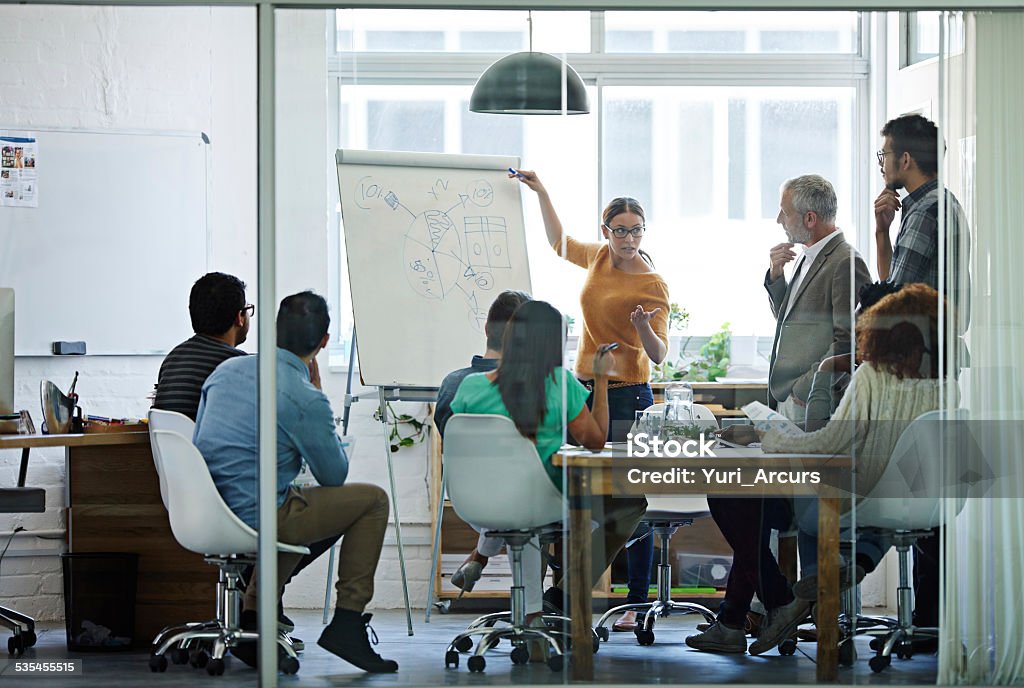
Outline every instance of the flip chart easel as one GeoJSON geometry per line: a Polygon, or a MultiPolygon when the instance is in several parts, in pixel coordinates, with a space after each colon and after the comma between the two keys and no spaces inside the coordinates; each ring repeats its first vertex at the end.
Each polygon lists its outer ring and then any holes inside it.
{"type": "MultiPolygon", "coordinates": [[[[413,632],[390,443],[388,401],[435,402],[440,381],[485,347],[484,327],[490,302],[504,289],[531,291],[520,187],[518,181],[508,179],[507,169],[520,167],[516,157],[354,150],[337,150],[336,157],[340,202],[353,311],[353,351],[358,328],[361,345],[357,353],[362,384],[376,387],[382,425],[409,632],[413,632]]],[[[351,383],[355,360],[350,354],[345,420],[352,402],[351,383]]]]}

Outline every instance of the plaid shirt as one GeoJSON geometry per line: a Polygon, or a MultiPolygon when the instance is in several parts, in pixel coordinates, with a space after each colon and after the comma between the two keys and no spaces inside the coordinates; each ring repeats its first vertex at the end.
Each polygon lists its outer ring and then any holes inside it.
{"type": "MultiPolygon", "coordinates": [[[[888,282],[904,284],[922,282],[938,290],[940,269],[939,260],[939,197],[937,180],[930,180],[903,199],[900,231],[896,238],[888,282]]],[[[946,248],[945,261],[947,266],[945,284],[946,296],[958,313],[958,332],[963,333],[969,324],[970,288],[970,276],[968,270],[970,243],[970,232],[966,216],[960,203],[952,193],[946,190],[945,220],[946,224],[946,248]]]]}

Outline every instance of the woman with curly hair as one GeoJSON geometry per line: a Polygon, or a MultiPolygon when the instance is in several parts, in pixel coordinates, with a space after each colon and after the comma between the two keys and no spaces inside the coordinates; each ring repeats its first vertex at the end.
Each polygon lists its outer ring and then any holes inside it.
{"type": "MultiPolygon", "coordinates": [[[[939,377],[938,342],[939,295],[936,290],[922,283],[912,283],[881,299],[861,315],[856,326],[857,357],[860,363],[833,417],[822,429],[807,434],[789,425],[787,429],[773,428],[762,435],[762,448],[767,453],[852,454],[856,460],[856,494],[867,495],[882,476],[899,438],[910,423],[922,414],[939,408],[942,382],[939,377]]],[[[800,531],[800,557],[804,576],[793,586],[794,602],[781,609],[755,644],[761,653],[787,637],[806,614],[810,603],[816,598],[817,500],[803,500],[806,508],[797,508],[800,531]]],[[[850,587],[875,567],[889,547],[889,542],[875,538],[869,541],[858,540],[856,564],[845,564],[841,572],[841,587],[850,587]]]]}

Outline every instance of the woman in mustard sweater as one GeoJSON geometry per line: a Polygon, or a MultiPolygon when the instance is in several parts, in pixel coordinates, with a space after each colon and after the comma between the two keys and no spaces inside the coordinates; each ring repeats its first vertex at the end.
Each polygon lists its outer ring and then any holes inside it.
{"type": "MultiPolygon", "coordinates": [[[[659,365],[667,355],[669,298],[666,282],[654,269],[652,259],[639,248],[645,231],[645,212],[635,199],[623,197],[613,199],[603,211],[600,228],[606,242],[585,243],[565,234],[548,193],[535,172],[521,169],[517,174],[509,174],[537,193],[549,245],[566,260],[586,270],[588,274],[580,296],[583,324],[575,371],[580,381],[591,388],[593,378],[592,361],[600,342],[617,342],[619,346],[608,387],[609,441],[624,441],[635,419],[635,412],[653,405],[653,394],[649,383],[651,362],[659,365]]],[[[653,539],[646,524],[639,527],[627,549],[629,579],[627,603],[641,603],[647,600],[653,554],[653,539]]],[[[636,613],[628,610],[613,626],[614,631],[633,631],[636,627],[636,613]]]]}

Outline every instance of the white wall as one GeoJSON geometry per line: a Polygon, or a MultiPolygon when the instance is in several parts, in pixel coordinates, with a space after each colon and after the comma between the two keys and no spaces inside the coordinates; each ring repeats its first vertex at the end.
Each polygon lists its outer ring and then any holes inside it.
{"type": "MultiPolygon", "coordinates": [[[[211,252],[209,268],[236,274],[248,283],[251,299],[256,293],[256,148],[255,11],[249,8],[141,8],[35,7],[0,5],[0,65],[0,128],[50,127],[204,131],[210,136],[212,156],[211,252]]],[[[279,13],[278,283],[280,295],[307,288],[327,292],[327,182],[324,178],[327,132],[325,42],[326,14],[319,11],[279,13]]],[[[86,413],[120,416],[144,416],[161,357],[134,357],[19,357],[16,362],[16,408],[28,408],[39,422],[38,381],[49,378],[66,390],[76,369],[82,374],[77,387],[86,413]]],[[[18,535],[4,559],[0,581],[0,604],[10,604],[42,619],[60,619],[63,613],[57,541],[18,535]]],[[[397,453],[395,464],[403,522],[409,521],[407,554],[417,600],[422,606],[429,567],[429,541],[426,523],[425,450],[419,447],[397,453]]],[[[46,514],[0,516],[0,533],[21,525],[29,531],[64,529],[64,452],[33,450],[29,473],[30,484],[47,487],[46,514]]],[[[361,444],[351,470],[351,479],[386,485],[381,431],[373,419],[371,402],[356,404],[352,427],[361,444]]],[[[326,563],[318,564],[289,588],[288,604],[314,607],[322,604],[326,563]]],[[[401,606],[396,553],[387,546],[379,571],[375,606],[401,606]]],[[[0,452],[0,484],[13,484],[17,477],[18,452],[0,452]]],[[[337,374],[325,374],[325,388],[341,416],[345,379],[337,374]]],[[[408,412],[423,413],[422,405],[407,405],[408,412]]]]}

